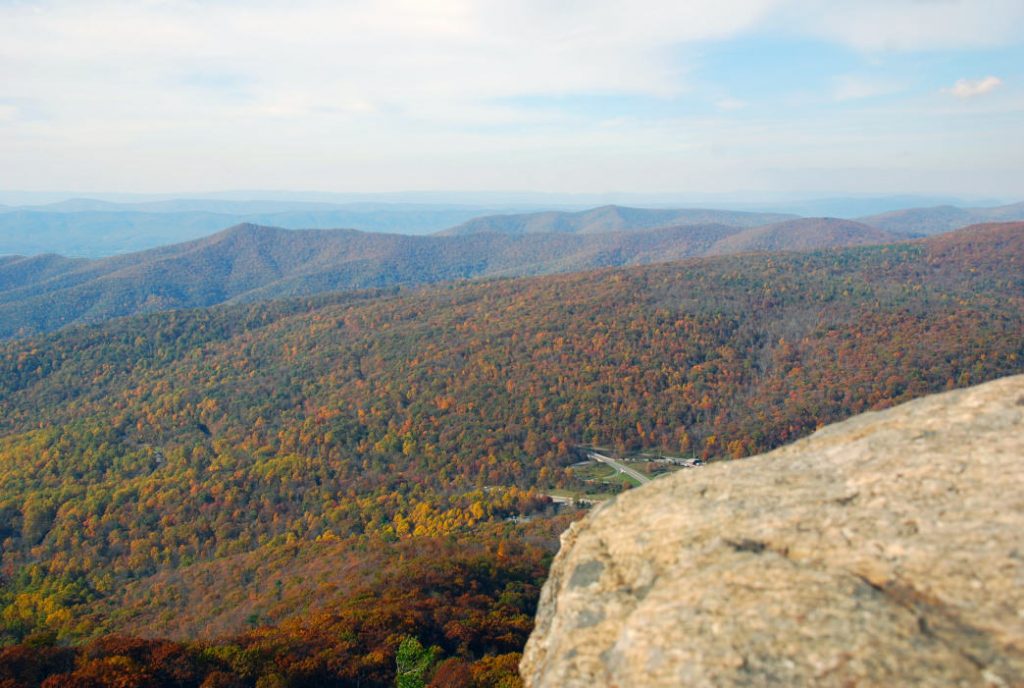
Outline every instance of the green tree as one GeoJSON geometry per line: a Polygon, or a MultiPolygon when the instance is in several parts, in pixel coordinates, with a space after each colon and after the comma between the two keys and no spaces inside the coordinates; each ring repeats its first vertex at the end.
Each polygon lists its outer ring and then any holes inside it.
{"type": "Polygon", "coordinates": [[[424,688],[427,677],[437,658],[438,647],[427,649],[414,637],[407,637],[401,642],[396,655],[396,688],[424,688]]]}

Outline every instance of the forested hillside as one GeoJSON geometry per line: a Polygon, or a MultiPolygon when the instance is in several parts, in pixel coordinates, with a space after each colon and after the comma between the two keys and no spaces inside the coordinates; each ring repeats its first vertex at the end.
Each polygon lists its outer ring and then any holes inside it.
{"type": "Polygon", "coordinates": [[[907,238],[862,223],[832,218],[802,218],[748,229],[722,238],[709,249],[708,255],[722,255],[758,251],[774,252],[783,251],[803,251],[826,248],[889,243],[907,238]]]}
{"type": "Polygon", "coordinates": [[[706,209],[650,209],[609,205],[577,212],[557,211],[493,215],[474,218],[440,233],[446,235],[463,235],[483,233],[492,233],[516,235],[556,233],[579,234],[596,234],[614,232],[637,232],[671,226],[717,224],[740,228],[754,227],[794,219],[795,215],[706,209]]]}
{"type": "Polygon", "coordinates": [[[788,250],[883,243],[898,237],[872,228],[843,221],[820,219],[749,230],[727,225],[688,225],[637,232],[617,232],[581,235],[552,233],[517,236],[494,234],[420,237],[341,230],[292,230],[243,224],[200,240],[94,261],[47,256],[0,259],[0,338],[50,331],[67,325],[155,311],[373,287],[426,284],[473,277],[537,275],[608,266],[650,263],[700,255],[759,250],[788,250]]]}
{"type": "Polygon", "coordinates": [[[396,288],[139,316],[7,343],[0,347],[0,621],[6,643],[22,643],[0,654],[0,683],[32,686],[27,672],[143,676],[180,666],[180,685],[253,685],[260,676],[302,685],[389,685],[403,637],[437,646],[451,685],[490,685],[513,675],[547,563],[566,520],[547,515],[549,488],[576,485],[574,446],[594,443],[621,451],[649,447],[725,461],[772,448],[840,418],[933,392],[1024,371],[1024,224],[981,226],[918,242],[804,253],[741,255],[567,275],[446,284],[413,292],[396,288]],[[105,637],[108,632],[171,640],[151,643],[105,637]],[[73,651],[59,645],[92,639],[93,644],[73,651]]]}
{"type": "Polygon", "coordinates": [[[964,208],[948,205],[930,207],[895,210],[860,218],[861,222],[889,231],[910,235],[926,236],[949,231],[979,223],[1018,221],[1024,220],[1024,202],[994,207],[964,208]]]}

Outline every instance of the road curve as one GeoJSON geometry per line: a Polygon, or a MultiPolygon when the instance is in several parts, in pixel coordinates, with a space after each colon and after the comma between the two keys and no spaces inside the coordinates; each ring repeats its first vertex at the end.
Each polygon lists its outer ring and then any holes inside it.
{"type": "Polygon", "coordinates": [[[594,452],[588,452],[587,455],[590,459],[604,463],[612,467],[616,470],[632,478],[642,485],[643,484],[650,482],[650,478],[610,457],[594,452]]]}

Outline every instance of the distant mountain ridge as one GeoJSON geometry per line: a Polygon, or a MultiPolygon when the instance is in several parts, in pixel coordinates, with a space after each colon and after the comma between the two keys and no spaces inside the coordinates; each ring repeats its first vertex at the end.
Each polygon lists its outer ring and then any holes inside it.
{"type": "Polygon", "coordinates": [[[537,275],[613,266],[646,264],[709,255],[767,250],[804,250],[897,241],[900,236],[848,221],[820,219],[788,221],[763,228],[742,228],[720,224],[686,225],[649,230],[582,234],[557,232],[519,235],[480,233],[458,236],[418,236],[366,233],[353,230],[292,230],[248,224],[239,225],[205,238],[132,254],[92,260],[45,256],[0,259],[0,337],[48,331],[73,323],[92,322],[135,313],[355,289],[424,284],[468,278],[537,275]]]}
{"type": "Polygon", "coordinates": [[[893,211],[859,218],[861,222],[889,231],[911,235],[926,236],[954,230],[971,225],[992,222],[1024,221],[1024,202],[995,207],[963,208],[949,205],[921,208],[913,208],[893,211]]]}
{"type": "MultiPolygon", "coordinates": [[[[225,198],[170,198],[124,202],[87,198],[70,198],[42,205],[0,206],[0,255],[34,255],[52,253],[68,256],[94,258],[131,253],[202,238],[231,225],[249,224],[296,229],[331,229],[343,227],[369,232],[391,232],[399,234],[457,236],[486,233],[511,235],[548,234],[587,235],[608,233],[639,232],[685,225],[721,225],[748,229],[798,219],[801,215],[759,210],[752,206],[744,210],[703,207],[649,208],[610,204],[581,210],[581,206],[539,208],[532,206],[438,205],[427,196],[420,203],[397,203],[364,201],[338,202],[267,197],[263,199],[225,198]]],[[[859,218],[861,223],[906,236],[924,236],[982,222],[1024,220],[1024,202],[1000,207],[964,208],[951,205],[903,209],[859,218]]],[[[816,213],[814,204],[798,206],[803,216],[831,215],[825,209],[836,204],[823,203],[816,213]]]]}
{"type": "MultiPolygon", "coordinates": [[[[512,678],[557,537],[575,517],[544,517],[552,488],[583,495],[594,489],[573,448],[582,445],[713,459],[754,455],[809,434],[824,424],[940,390],[1024,372],[1024,225],[989,225],[913,242],[839,250],[738,255],[544,277],[448,284],[395,294],[379,290],[147,314],[0,344],[0,535],[4,547],[0,608],[0,685],[252,685],[394,685],[392,648],[400,636],[444,647],[470,679],[500,651],[512,678]],[[185,639],[177,645],[139,638],[185,639]]],[[[105,266],[128,278],[96,306],[115,307],[148,272],[160,280],[215,263],[211,285],[241,291],[253,275],[284,276],[334,250],[364,257],[354,238],[380,248],[375,260],[396,255],[380,238],[243,227],[134,260],[81,261],[71,273],[105,266]]],[[[615,234],[451,237],[459,245],[543,247],[613,242],[615,234]]],[[[750,559],[753,584],[767,556],[791,573],[793,561],[744,541],[722,553],[750,559]]],[[[676,230],[701,248],[715,245],[736,229],[712,226],[652,232],[668,242],[676,230]]],[[[810,494],[807,505],[858,506],[829,469],[801,468],[838,487],[834,495],[810,494]]],[[[904,480],[946,493],[944,478],[925,465],[904,480]]],[[[920,609],[910,604],[899,632],[919,631],[920,609]]],[[[76,290],[50,293],[48,303],[78,307],[76,290]]],[[[61,259],[35,258],[43,269],[60,269],[61,259]]],[[[448,677],[447,685],[501,685],[448,677]]],[[[906,540],[905,518],[888,519],[906,540]]],[[[799,226],[767,231],[768,236],[800,232],[799,226]]],[[[886,597],[855,581],[872,600],[886,597]]],[[[450,245],[434,238],[415,247],[450,245]]],[[[771,493],[774,474],[758,483],[771,493]]],[[[1004,598],[978,592],[998,606],[1004,598]]]]}
{"type": "Polygon", "coordinates": [[[456,236],[483,233],[495,233],[516,235],[542,233],[591,234],[630,231],[640,231],[670,226],[718,224],[739,227],[753,227],[796,218],[795,214],[761,213],[708,209],[650,209],[608,205],[578,212],[556,211],[479,217],[438,233],[456,236]]]}
{"type": "Polygon", "coordinates": [[[128,205],[81,199],[48,206],[0,208],[0,254],[32,254],[53,253],[94,258],[140,251],[164,245],[202,238],[230,226],[247,223],[298,229],[350,227],[368,231],[428,234],[489,211],[479,208],[412,206],[392,207],[364,204],[347,207],[327,204],[291,204],[272,202],[190,201],[166,201],[128,205]]]}
{"type": "Polygon", "coordinates": [[[19,206],[17,210],[36,212],[70,213],[87,212],[168,213],[193,212],[204,212],[222,214],[276,213],[298,211],[348,210],[358,208],[362,210],[388,208],[379,204],[350,204],[342,205],[325,202],[294,202],[270,200],[221,200],[197,198],[186,198],[123,203],[85,197],[44,204],[19,206]]]}
{"type": "Polygon", "coordinates": [[[886,243],[905,239],[900,235],[858,222],[832,218],[799,218],[769,225],[751,228],[731,235],[717,242],[708,253],[717,255],[755,251],[800,251],[843,246],[853,246],[886,243]]]}

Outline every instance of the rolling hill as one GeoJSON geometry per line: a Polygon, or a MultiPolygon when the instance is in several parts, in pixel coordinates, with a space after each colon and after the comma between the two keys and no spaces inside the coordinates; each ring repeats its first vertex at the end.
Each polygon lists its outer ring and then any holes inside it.
{"type": "Polygon", "coordinates": [[[800,218],[737,232],[718,241],[707,251],[708,255],[717,255],[756,251],[801,251],[827,248],[887,243],[902,240],[902,236],[858,222],[829,218],[800,218]]]}
{"type": "MultiPolygon", "coordinates": [[[[473,676],[514,671],[560,523],[545,513],[548,490],[585,485],[574,469],[577,445],[603,445],[617,451],[656,449],[722,460],[764,451],[862,411],[1024,370],[1024,223],[987,225],[915,242],[801,253],[745,254],[562,275],[438,285],[407,293],[377,290],[141,315],[0,344],[0,634],[12,647],[0,651],[0,680],[21,687],[26,676],[76,675],[78,684],[103,685],[96,675],[120,676],[121,685],[150,685],[169,671],[192,672],[185,685],[311,684],[393,686],[396,650],[404,638],[415,637],[473,676]]],[[[256,243],[246,243],[254,262],[274,259],[256,243]]]]}
{"type": "Polygon", "coordinates": [[[92,322],[135,313],[353,289],[423,284],[479,277],[534,275],[673,260],[689,257],[747,251],[821,248],[893,241],[896,236],[843,220],[797,220],[752,231],[726,225],[687,225],[646,231],[585,234],[550,233],[517,235],[483,233],[460,236],[419,236],[362,233],[354,230],[291,230],[243,224],[202,239],[143,252],[89,261],[51,256],[4,260],[0,265],[0,338],[47,331],[78,322],[92,322]]]}
{"type": "Polygon", "coordinates": [[[647,209],[610,205],[576,212],[552,211],[522,214],[495,215],[476,218],[439,233],[445,235],[463,235],[483,233],[494,233],[515,235],[547,233],[592,234],[612,232],[634,232],[672,226],[717,224],[736,227],[752,227],[794,218],[796,216],[773,213],[761,213],[704,209],[647,209]]]}
{"type": "Polygon", "coordinates": [[[946,232],[975,224],[1024,220],[1024,202],[1004,206],[980,208],[963,208],[949,205],[899,210],[864,217],[859,219],[863,223],[889,231],[908,235],[925,236],[946,232]]]}

